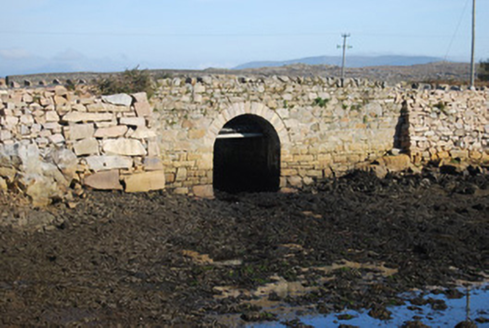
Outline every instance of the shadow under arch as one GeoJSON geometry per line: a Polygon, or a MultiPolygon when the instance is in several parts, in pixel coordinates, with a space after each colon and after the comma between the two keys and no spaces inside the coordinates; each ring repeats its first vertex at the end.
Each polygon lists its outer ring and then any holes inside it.
{"type": "Polygon", "coordinates": [[[215,190],[232,193],[245,192],[278,191],[280,183],[280,139],[275,129],[270,122],[260,116],[251,114],[244,114],[236,117],[227,122],[219,132],[214,144],[213,173],[213,186],[215,190]]]}

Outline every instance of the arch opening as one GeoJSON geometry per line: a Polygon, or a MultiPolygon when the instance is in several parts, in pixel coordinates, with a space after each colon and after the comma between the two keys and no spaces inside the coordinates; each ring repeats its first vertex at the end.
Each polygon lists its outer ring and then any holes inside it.
{"type": "Polygon", "coordinates": [[[213,175],[213,185],[215,190],[229,192],[229,193],[246,192],[277,191],[279,187],[280,175],[280,140],[273,126],[266,120],[256,115],[245,114],[236,117],[225,124],[219,133],[214,144],[213,175]]]}

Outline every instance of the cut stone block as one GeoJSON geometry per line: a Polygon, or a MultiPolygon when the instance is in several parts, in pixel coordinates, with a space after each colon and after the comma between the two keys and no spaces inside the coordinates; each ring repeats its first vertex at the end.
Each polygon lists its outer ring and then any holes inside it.
{"type": "Polygon", "coordinates": [[[76,112],[70,112],[63,116],[62,121],[67,122],[91,122],[106,121],[110,121],[114,118],[112,113],[98,113],[76,112]]]}
{"type": "Polygon", "coordinates": [[[134,107],[136,111],[138,117],[144,117],[151,116],[152,114],[152,110],[151,106],[148,101],[147,96],[145,92],[141,92],[141,93],[132,94],[132,98],[133,97],[135,101],[134,103],[134,107]]]}
{"type": "Polygon", "coordinates": [[[122,190],[123,188],[121,184],[118,170],[110,170],[112,171],[107,171],[95,173],[84,178],[83,183],[86,186],[99,190],[122,190]]]}
{"type": "Polygon", "coordinates": [[[160,159],[156,157],[145,157],[144,160],[144,169],[148,171],[163,170],[164,168],[162,163],[160,159]]]}
{"type": "Polygon", "coordinates": [[[99,152],[99,145],[97,140],[95,139],[85,139],[75,143],[74,147],[74,151],[77,156],[84,155],[91,155],[98,154],[99,152]]]}
{"type": "Polygon", "coordinates": [[[90,156],[85,158],[90,170],[97,171],[117,169],[130,169],[133,165],[133,161],[130,157],[116,156],[90,156]]]}
{"type": "Polygon", "coordinates": [[[128,176],[124,179],[125,183],[125,192],[145,192],[153,190],[161,190],[165,188],[165,176],[164,171],[154,171],[152,172],[147,172],[128,176]]]}
{"type": "Polygon", "coordinates": [[[69,140],[77,140],[91,138],[93,137],[95,130],[94,125],[93,123],[89,123],[87,124],[77,124],[70,126],[69,131],[69,140]]]}
{"type": "Polygon", "coordinates": [[[123,136],[126,132],[127,132],[128,128],[125,124],[120,126],[114,126],[102,128],[97,129],[94,136],[97,138],[106,138],[104,137],[111,138],[115,138],[123,136]]]}
{"type": "Polygon", "coordinates": [[[102,96],[102,100],[108,103],[116,105],[129,106],[131,106],[132,102],[132,97],[126,94],[120,93],[122,94],[118,94],[106,96],[102,96]]]}
{"type": "Polygon", "coordinates": [[[139,140],[132,139],[128,139],[120,138],[122,139],[111,140],[107,140],[103,141],[103,149],[105,153],[110,154],[129,156],[137,156],[146,155],[146,151],[144,147],[139,140]]]}

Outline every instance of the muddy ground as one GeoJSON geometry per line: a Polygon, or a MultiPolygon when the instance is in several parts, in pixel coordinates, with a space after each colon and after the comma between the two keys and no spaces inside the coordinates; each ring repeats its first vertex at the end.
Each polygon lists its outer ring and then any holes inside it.
{"type": "MultiPolygon", "coordinates": [[[[32,209],[10,196],[2,196],[0,204],[4,225],[0,230],[0,326],[89,325],[101,326],[170,325],[219,325],[221,315],[232,314],[238,323],[255,320],[273,320],[276,314],[261,306],[266,303],[285,304],[320,313],[328,313],[346,308],[369,310],[373,317],[389,318],[388,306],[403,302],[398,296],[399,292],[429,285],[448,287],[446,293],[458,296],[452,288],[457,280],[482,281],[489,272],[489,176],[474,169],[458,175],[448,175],[427,171],[420,175],[389,175],[383,180],[364,172],[353,172],[342,178],[324,181],[293,194],[267,193],[230,195],[221,193],[216,200],[194,199],[162,192],[142,194],[124,194],[117,192],[89,192],[73,210],[60,203],[43,210],[32,209]],[[23,228],[4,226],[14,219],[23,221],[23,228]],[[51,222],[43,229],[33,228],[31,221],[51,222]],[[263,295],[262,301],[257,301],[258,294],[263,295]]],[[[287,321],[288,326],[300,326],[300,321],[287,321]]]]}

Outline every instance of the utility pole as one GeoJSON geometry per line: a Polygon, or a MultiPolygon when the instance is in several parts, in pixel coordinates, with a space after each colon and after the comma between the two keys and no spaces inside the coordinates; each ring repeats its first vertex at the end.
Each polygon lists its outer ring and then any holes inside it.
{"type": "Polygon", "coordinates": [[[346,34],[342,34],[343,40],[343,45],[338,45],[337,48],[341,48],[342,46],[343,52],[342,58],[341,77],[341,87],[344,87],[345,66],[346,58],[346,51],[347,47],[349,49],[353,47],[347,45],[347,38],[351,36],[350,35],[348,32],[348,34],[344,33],[346,34]]]}
{"type": "Polygon", "coordinates": [[[471,57],[471,61],[470,82],[470,89],[474,89],[475,81],[475,36],[476,30],[475,32],[476,18],[476,0],[473,0],[472,21],[472,42],[471,57]]]}

